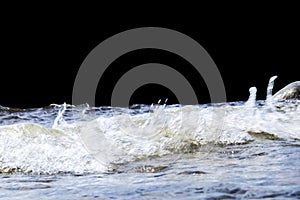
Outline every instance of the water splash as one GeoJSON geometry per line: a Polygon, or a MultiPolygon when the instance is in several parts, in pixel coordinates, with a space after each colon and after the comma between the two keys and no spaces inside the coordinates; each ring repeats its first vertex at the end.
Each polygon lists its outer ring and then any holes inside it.
{"type": "Polygon", "coordinates": [[[254,108],[256,103],[256,98],[257,88],[255,87],[251,87],[249,90],[250,95],[249,96],[248,100],[245,104],[245,108],[254,108]]]}
{"type": "Polygon", "coordinates": [[[273,100],[272,93],[274,85],[274,82],[277,77],[278,76],[274,76],[270,78],[267,89],[266,102],[266,106],[271,109],[274,107],[272,107],[273,103],[273,100]]]}
{"type": "Polygon", "coordinates": [[[67,108],[67,104],[65,102],[62,106],[61,110],[59,110],[59,111],[56,118],[55,119],[53,123],[52,128],[54,129],[58,127],[59,123],[62,123],[64,121],[63,116],[63,115],[67,108]]]}

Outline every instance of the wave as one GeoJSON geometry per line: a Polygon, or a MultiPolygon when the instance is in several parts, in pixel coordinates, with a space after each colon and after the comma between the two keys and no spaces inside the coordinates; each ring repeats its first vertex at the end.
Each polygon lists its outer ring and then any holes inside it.
{"type": "Polygon", "coordinates": [[[196,151],[203,145],[240,145],[260,140],[275,140],[279,139],[290,140],[300,140],[300,114],[299,100],[274,101],[268,96],[266,101],[256,101],[256,88],[250,88],[250,96],[248,102],[240,102],[205,105],[175,105],[171,106],[161,105],[137,105],[132,109],[104,107],[91,108],[87,105],[76,106],[66,105],[53,105],[47,108],[26,110],[11,110],[7,108],[1,107],[2,118],[5,117],[7,124],[0,125],[0,173],[10,173],[14,172],[47,174],[64,173],[90,173],[103,172],[113,169],[115,165],[131,162],[151,157],[157,157],[174,154],[178,155],[196,151]],[[22,120],[14,117],[10,125],[8,116],[23,116],[22,120]]]}

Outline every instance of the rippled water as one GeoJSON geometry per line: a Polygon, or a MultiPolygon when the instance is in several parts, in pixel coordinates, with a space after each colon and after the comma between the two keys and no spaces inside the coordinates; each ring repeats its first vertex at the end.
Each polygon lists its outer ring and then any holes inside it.
{"type": "Polygon", "coordinates": [[[0,199],[107,199],[111,198],[132,199],[170,199],[179,198],[183,199],[270,198],[300,198],[300,111],[299,100],[273,101],[271,96],[273,79],[271,80],[266,101],[255,101],[256,88],[251,88],[249,101],[218,104],[185,106],[179,105],[166,106],[162,105],[135,105],[129,109],[125,108],[100,107],[92,108],[87,105],[76,106],[66,105],[51,105],[45,108],[19,109],[0,107],[0,199]]]}

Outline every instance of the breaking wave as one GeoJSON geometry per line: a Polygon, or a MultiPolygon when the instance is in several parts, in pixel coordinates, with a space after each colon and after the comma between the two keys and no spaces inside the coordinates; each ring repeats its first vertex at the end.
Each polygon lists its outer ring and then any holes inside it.
{"type": "Polygon", "coordinates": [[[300,140],[300,113],[299,100],[273,101],[272,96],[273,83],[276,77],[272,77],[269,84],[266,101],[256,101],[256,88],[251,88],[248,102],[240,102],[198,105],[174,105],[170,106],[162,105],[135,105],[131,108],[91,107],[87,105],[74,106],[70,105],[51,105],[45,108],[31,109],[16,109],[4,107],[0,107],[0,173],[10,173],[15,172],[44,174],[67,173],[87,173],[106,172],[118,165],[151,157],[159,157],[169,155],[179,156],[186,153],[193,152],[205,145],[241,145],[258,140],[300,140]]]}

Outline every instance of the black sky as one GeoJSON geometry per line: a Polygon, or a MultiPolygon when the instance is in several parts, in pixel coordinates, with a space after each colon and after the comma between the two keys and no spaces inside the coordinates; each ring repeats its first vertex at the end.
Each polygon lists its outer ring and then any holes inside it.
{"type": "MultiPolygon", "coordinates": [[[[271,76],[278,75],[274,90],[277,90],[289,83],[300,79],[297,69],[299,68],[299,21],[294,13],[283,14],[277,13],[256,16],[255,12],[245,16],[238,15],[231,17],[221,15],[214,18],[202,18],[196,14],[192,17],[180,17],[180,21],[172,17],[163,20],[159,17],[144,18],[134,17],[129,20],[109,20],[104,15],[82,16],[78,12],[76,16],[50,13],[44,14],[40,13],[26,13],[13,17],[7,15],[3,18],[1,42],[0,105],[4,106],[25,108],[46,106],[52,103],[71,103],[73,84],[78,70],[81,64],[90,51],[105,39],[115,34],[132,28],[154,26],[177,30],[191,37],[204,47],[216,64],[220,71],[225,84],[228,101],[247,101],[249,87],[254,86],[258,87],[258,99],[264,99],[268,81],[271,76]]],[[[189,67],[184,59],[170,53],[157,50],[141,50],[123,56],[115,61],[110,67],[97,90],[96,105],[108,105],[113,86],[121,75],[132,67],[146,62],[159,62],[175,68],[179,65],[189,67]]],[[[149,85],[140,88],[132,97],[131,103],[149,103],[158,99],[168,97],[170,103],[176,103],[174,96],[168,89],[157,85],[149,85]]],[[[199,103],[209,103],[210,99],[207,88],[201,77],[188,70],[185,74],[197,92],[199,103]]]]}

